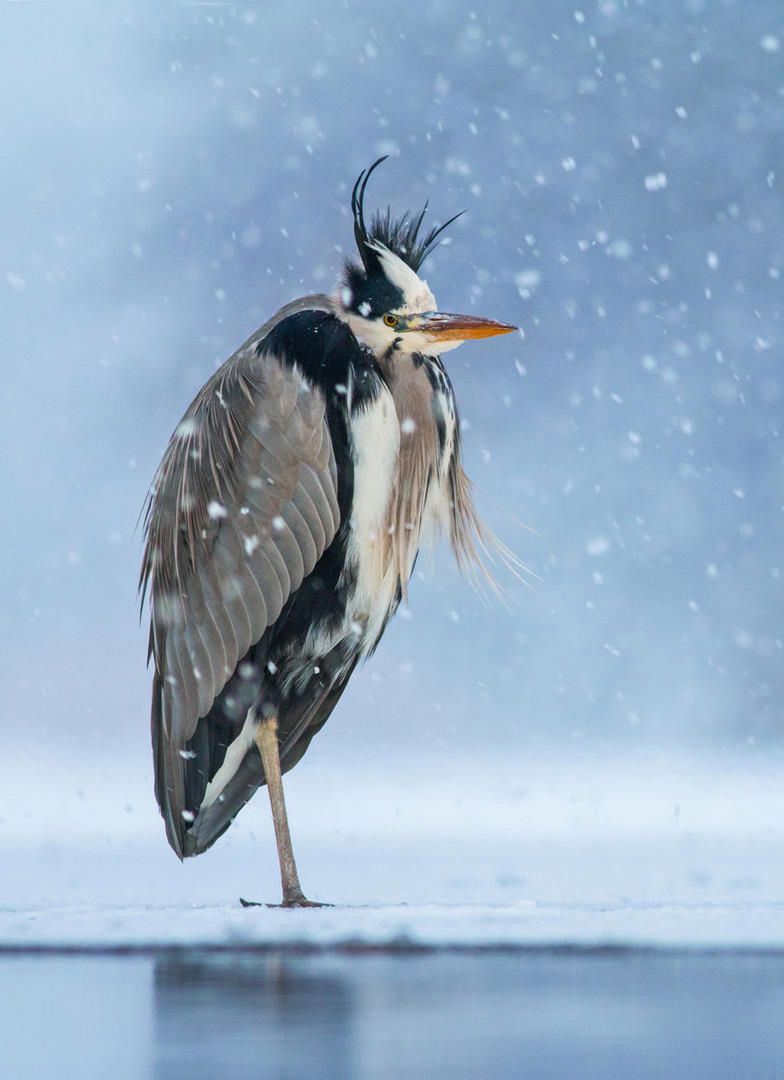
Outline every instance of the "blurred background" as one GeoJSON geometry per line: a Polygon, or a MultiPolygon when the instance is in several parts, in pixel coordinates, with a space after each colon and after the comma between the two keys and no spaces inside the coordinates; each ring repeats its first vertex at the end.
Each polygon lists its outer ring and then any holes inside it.
{"type": "MultiPolygon", "coordinates": [[[[548,2],[433,0],[420,6],[352,3],[5,4],[0,15],[0,119],[5,155],[0,185],[3,490],[1,732],[6,774],[0,812],[5,838],[73,828],[111,835],[143,826],[164,846],[151,791],[145,627],[138,624],[139,510],[171,430],[206,377],[270,314],[296,295],[331,288],[352,241],[348,194],[358,172],[382,153],[392,157],[371,181],[369,204],[403,211],[429,200],[434,224],[467,207],[425,269],[441,307],[519,322],[525,335],[464,347],[446,358],[465,423],[465,454],[485,519],[533,572],[530,589],[508,580],[508,606],[482,602],[458,577],[445,548],[420,563],[410,602],[290,780],[292,814],[318,831],[372,819],[385,790],[387,820],[408,812],[414,832],[450,810],[456,821],[504,796],[497,818],[554,827],[606,811],[607,826],[677,820],[694,789],[707,791],[705,820],[737,821],[782,759],[784,521],[782,321],[784,146],[784,18],[779,0],[552,0],[548,2]]],[[[239,821],[270,831],[259,800],[239,821]]],[[[776,818],[772,794],[759,820],[776,818]]]]}

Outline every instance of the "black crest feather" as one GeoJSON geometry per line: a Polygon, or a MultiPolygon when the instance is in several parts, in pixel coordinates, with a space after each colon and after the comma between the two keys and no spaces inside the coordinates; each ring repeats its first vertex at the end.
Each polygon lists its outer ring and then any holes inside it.
{"type": "Polygon", "coordinates": [[[420,237],[420,232],[428,206],[428,202],[417,216],[406,214],[399,218],[393,218],[390,207],[383,213],[377,212],[373,217],[368,229],[364,214],[364,199],[368,181],[374,170],[388,158],[385,154],[359,175],[352,191],[351,205],[354,222],[354,230],[358,251],[368,278],[381,271],[379,256],[370,244],[380,243],[406,262],[415,273],[434,248],[441,233],[465,211],[461,211],[440,226],[431,229],[420,237]]]}

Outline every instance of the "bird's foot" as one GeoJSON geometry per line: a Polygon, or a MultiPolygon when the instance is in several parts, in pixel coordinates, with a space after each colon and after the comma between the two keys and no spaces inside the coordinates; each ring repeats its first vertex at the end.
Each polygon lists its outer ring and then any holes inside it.
{"type": "Polygon", "coordinates": [[[328,903],[318,902],[307,899],[303,894],[292,898],[285,898],[280,905],[271,905],[286,908],[326,908],[334,906],[328,903]]]}
{"type": "Polygon", "coordinates": [[[323,908],[332,907],[333,905],[327,903],[317,902],[309,900],[303,895],[285,898],[280,904],[250,901],[240,897],[240,902],[243,908],[256,907],[278,908],[282,909],[305,908],[323,908]]]}

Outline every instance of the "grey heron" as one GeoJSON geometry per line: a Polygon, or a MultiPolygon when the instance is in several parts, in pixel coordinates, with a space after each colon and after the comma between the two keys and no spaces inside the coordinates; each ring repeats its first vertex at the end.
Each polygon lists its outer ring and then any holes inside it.
{"type": "Polygon", "coordinates": [[[364,207],[366,186],[383,157],[359,175],[350,200],[359,261],[348,260],[334,295],[312,295],[288,304],[247,340],[206,382],[176,427],[154,479],[145,509],[145,544],[139,589],[150,605],[149,657],[153,662],[151,723],[157,799],[170,845],[180,858],[201,854],[217,840],[260,786],[268,787],[281,872],[283,907],[311,906],[299,885],[280,776],[295,766],[331,714],[359,661],[371,655],[406,592],[421,541],[445,532],[462,568],[476,563],[491,537],[479,520],[461,461],[460,430],[454,395],[441,354],[468,340],[509,333],[517,328],[494,320],[439,312],[433,293],[418,272],[448,223],[423,232],[424,210],[413,218],[378,213],[367,224],[364,207]]]}

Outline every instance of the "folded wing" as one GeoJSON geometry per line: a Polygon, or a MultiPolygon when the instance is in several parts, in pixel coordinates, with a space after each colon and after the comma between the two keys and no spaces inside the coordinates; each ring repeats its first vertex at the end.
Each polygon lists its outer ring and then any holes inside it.
{"type": "Polygon", "coordinates": [[[146,542],[141,577],[142,593],[150,592],[150,652],[154,661],[152,725],[157,797],[172,848],[182,857],[185,833],[194,815],[185,805],[187,744],[248,651],[279,616],[285,603],[311,571],[339,528],[335,455],[326,418],[324,396],[293,364],[265,351],[264,336],[272,322],[219,369],[197,396],[172,437],[154,482],[145,517],[146,542]]]}

